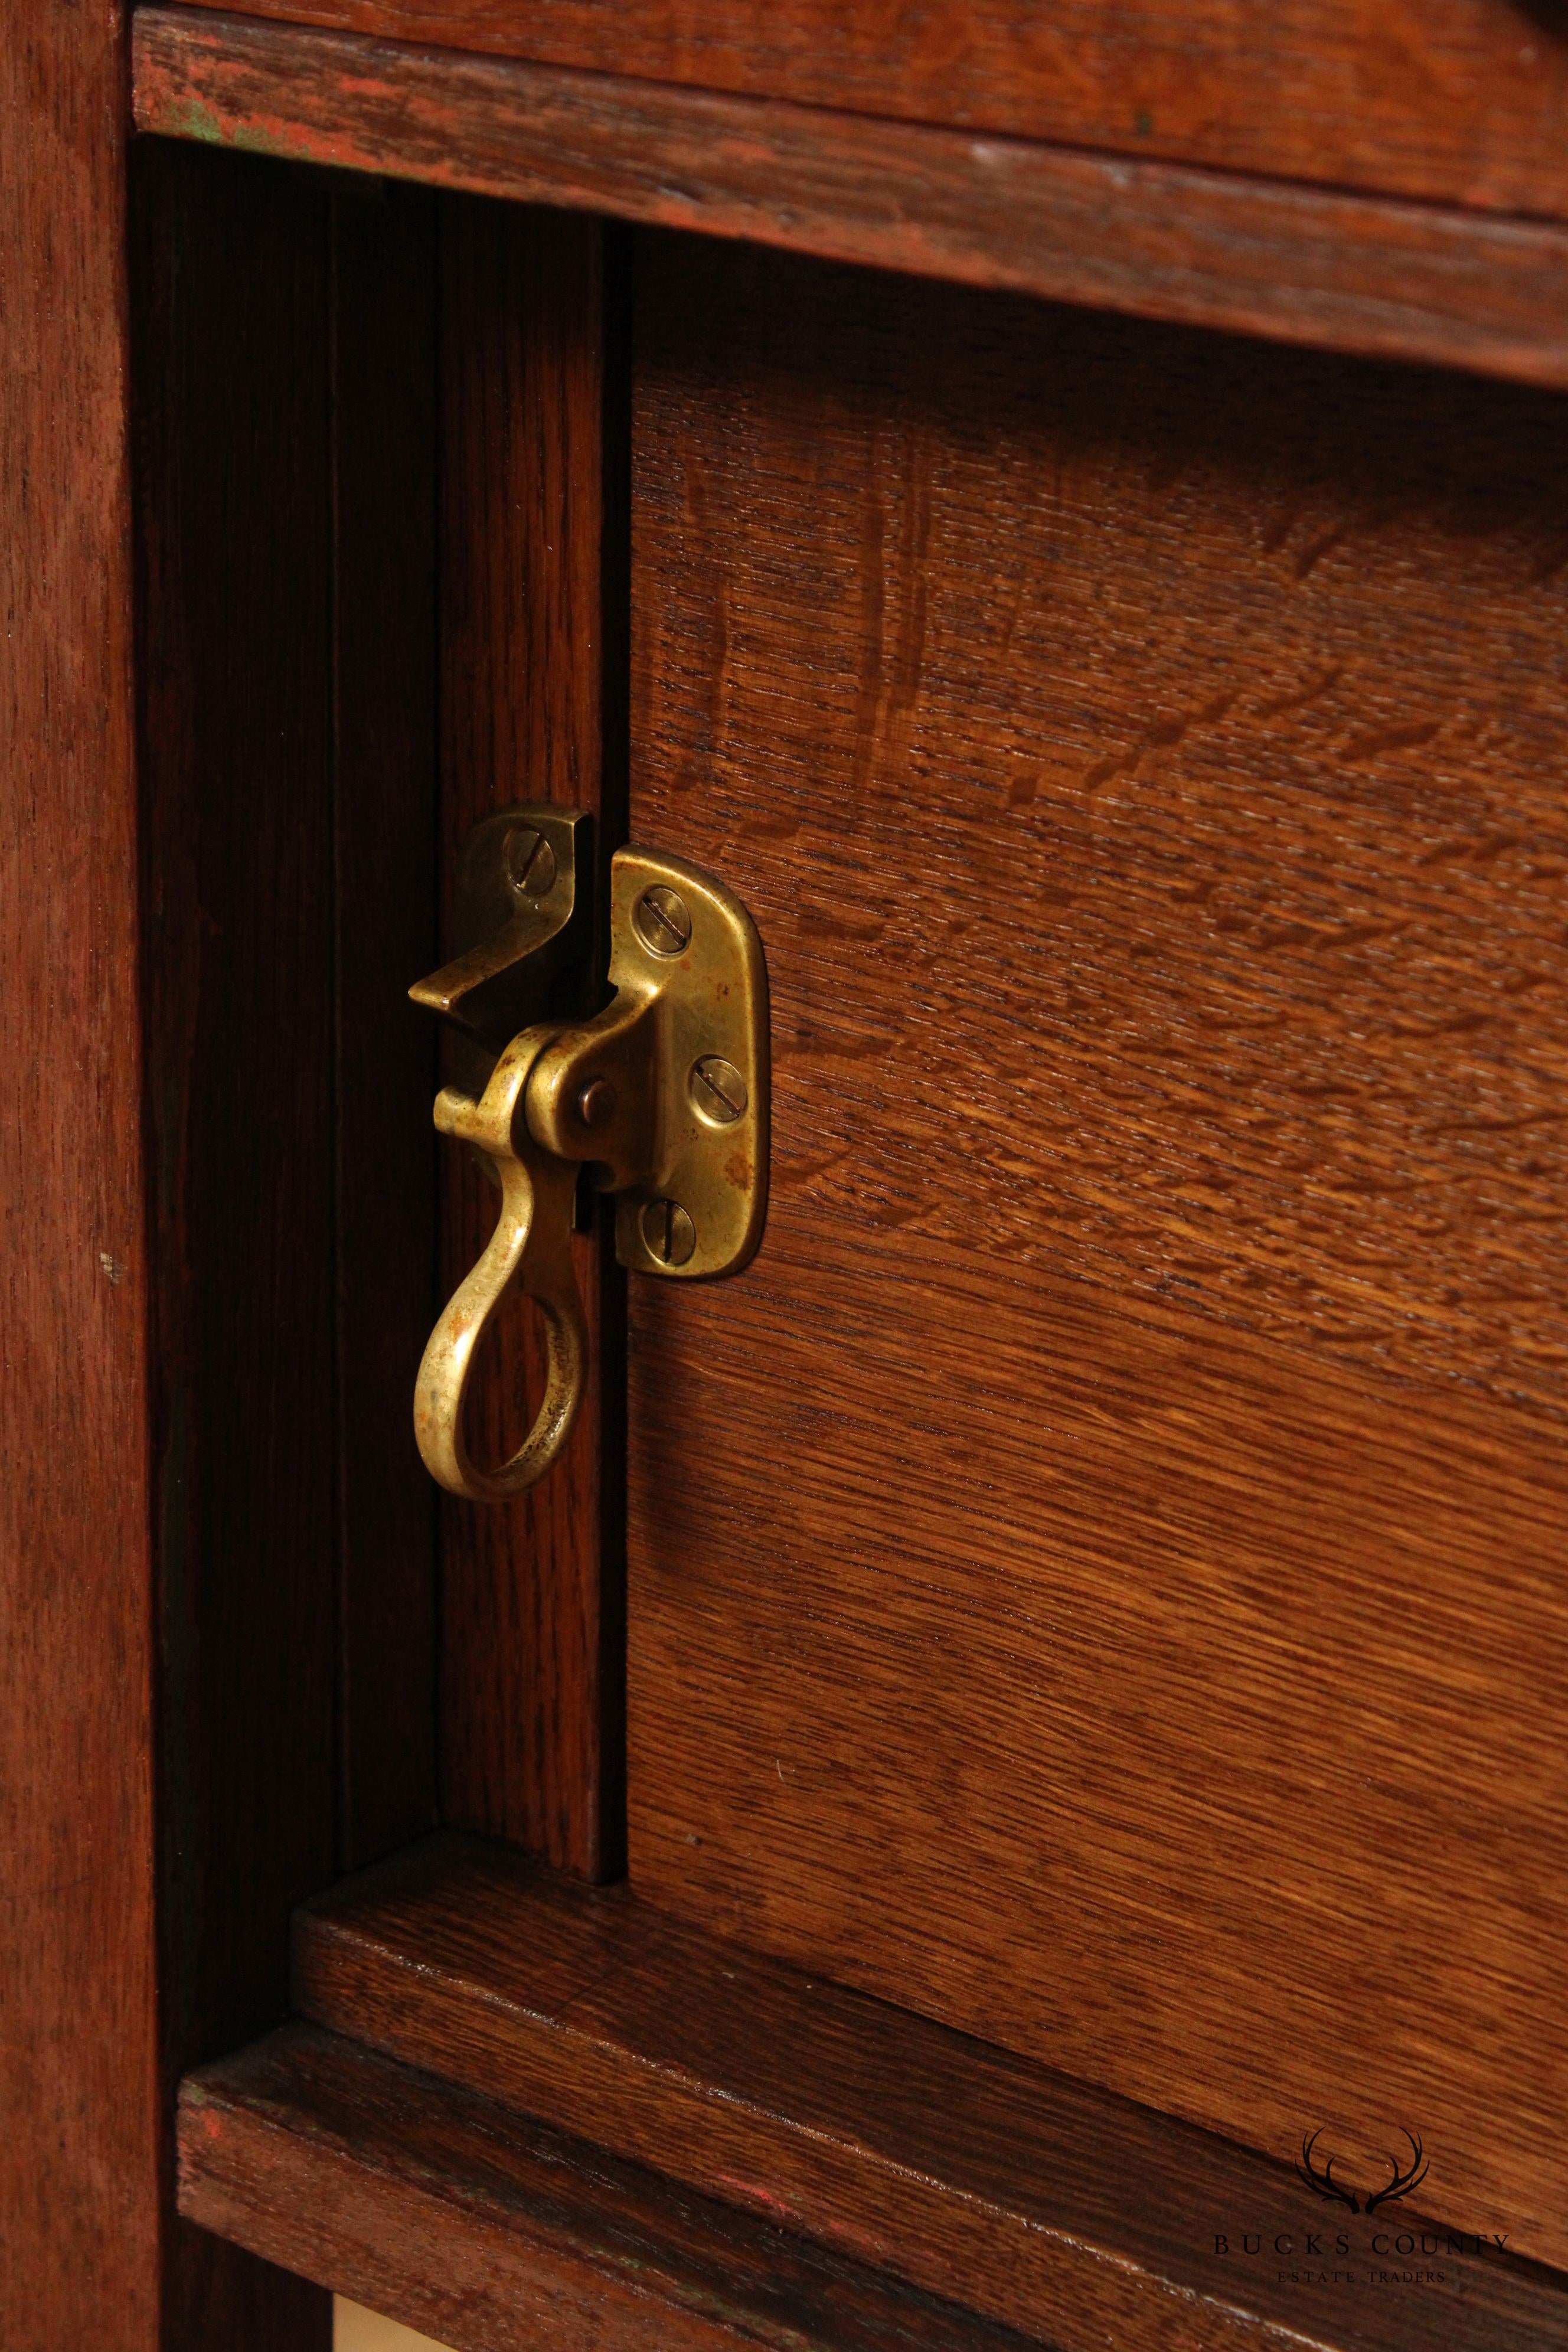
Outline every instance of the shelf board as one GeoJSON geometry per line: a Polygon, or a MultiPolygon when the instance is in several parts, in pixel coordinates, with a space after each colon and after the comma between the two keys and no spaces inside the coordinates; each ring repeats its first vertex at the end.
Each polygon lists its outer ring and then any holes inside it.
{"type": "Polygon", "coordinates": [[[1458,2215],[1356,2217],[1317,2202],[1282,2156],[1273,2160],[655,1912],[628,1887],[590,1890],[502,1849],[447,1836],[429,1840],[304,1908],[296,1919],[294,2000],[313,2023],[471,2096],[477,2095],[906,2283],[911,2288],[1063,2352],[1099,2347],[1317,2345],[1345,2352],[1426,2352],[1439,2334],[1447,2352],[1542,2352],[1568,2343],[1568,2295],[1553,2274],[1479,2246],[1458,2215]],[[1432,2241],[1442,2284],[1394,2289],[1368,2273],[1413,2267],[1394,2257],[1402,2233],[1432,2241]],[[1291,2277],[1304,2268],[1346,2273],[1314,2293],[1291,2277]]]}

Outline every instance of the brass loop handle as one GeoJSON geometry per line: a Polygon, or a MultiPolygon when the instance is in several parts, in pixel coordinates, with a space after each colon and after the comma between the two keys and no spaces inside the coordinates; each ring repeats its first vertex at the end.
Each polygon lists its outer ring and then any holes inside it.
{"type": "Polygon", "coordinates": [[[500,1177],[501,1206],[495,1230],[482,1256],[450,1299],[426,1344],[416,1384],[414,1423],[421,1457],[437,1482],[457,1496],[474,1501],[500,1501],[522,1492],[546,1474],[571,1433],[584,1389],[587,1352],[586,1328],[569,1245],[577,1167],[540,1150],[528,1132],[523,1098],[531,1069],[556,1032],[542,1027],[523,1031],[504,1049],[479,1101],[450,1087],[437,1098],[436,1126],[487,1153],[500,1177]],[[509,1460],[491,1471],[478,1466],[469,1455],[464,1433],[465,1406],[478,1349],[491,1319],[514,1288],[534,1301],[544,1318],[547,1351],[546,1390],[527,1438],[509,1460]]]}

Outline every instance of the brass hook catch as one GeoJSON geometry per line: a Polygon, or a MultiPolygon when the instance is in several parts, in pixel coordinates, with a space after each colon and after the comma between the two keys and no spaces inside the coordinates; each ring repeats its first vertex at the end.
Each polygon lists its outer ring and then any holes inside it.
{"type": "Polygon", "coordinates": [[[617,1194],[616,1254],[631,1272],[696,1280],[740,1270],[759,1245],[767,1200],[769,1085],[766,979],[760,941],[745,908],[710,875],[663,854],[624,848],[612,860],[610,1003],[587,1021],[550,1020],[544,1000],[581,960],[588,931],[584,819],[573,812],[531,806],[500,812],[469,835],[459,871],[458,923],[466,952],[410,993],[465,1032],[465,1085],[445,1087],[436,1103],[436,1126],[483,1153],[500,1182],[501,1209],[489,1244],[441,1316],[424,1354],[416,1384],[415,1424],[422,1458],[440,1485],[470,1500],[500,1501],[521,1492],[543,1475],[566,1444],[585,1383],[588,1342],[569,1245],[574,1197],[584,1164],[598,1190],[617,1194]],[[465,1407],[479,1343],[504,1298],[518,1289],[544,1314],[547,1346],[546,1390],[527,1438],[508,1462],[489,1472],[471,1462],[462,1431],[465,1407]],[[501,1045],[501,1032],[521,1013],[531,1023],[501,1045]]]}
{"type": "Polygon", "coordinates": [[[474,1146],[489,1159],[501,1182],[501,1211],[487,1249],[447,1305],[426,1345],[416,1383],[415,1428],[421,1456],[434,1477],[452,1493],[474,1500],[502,1501],[533,1485],[554,1462],[570,1434],[585,1382],[587,1332],[569,1245],[577,1168],[539,1149],[527,1130],[523,1097],[530,1071],[556,1032],[547,1026],[524,1031],[506,1047],[479,1101],[453,1087],[442,1089],[434,1110],[437,1129],[474,1146]],[[536,1303],[544,1318],[547,1357],[545,1393],[524,1444],[500,1467],[488,1472],[472,1463],[464,1436],[464,1414],[474,1362],[491,1318],[514,1286],[536,1303]]]}

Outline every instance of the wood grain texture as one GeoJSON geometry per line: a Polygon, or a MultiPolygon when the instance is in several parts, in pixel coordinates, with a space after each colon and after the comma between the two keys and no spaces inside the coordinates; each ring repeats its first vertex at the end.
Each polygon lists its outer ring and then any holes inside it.
{"type": "Polygon", "coordinates": [[[1014,0],[944,0],[916,9],[834,6],[832,0],[284,0],[273,12],[292,21],[583,68],[1121,152],[1533,213],[1568,211],[1568,179],[1560,131],[1568,96],[1568,24],[1558,0],[1277,0],[1265,19],[1229,0],[1067,0],[1046,9],[1014,0]]]}
{"type": "MultiPolygon", "coordinates": [[[[332,697],[328,199],[319,184],[240,160],[164,146],[139,156],[138,381],[142,626],[140,666],[155,1413],[153,1460],[159,1541],[161,2028],[168,2081],[287,2012],[286,1923],[292,1905],[332,1876],[334,1858],[334,1250],[332,697]]],[[[247,2347],[327,2345],[331,2314],[321,2294],[180,2224],[170,2234],[167,2296],[184,2340],[247,2347]]]]}
{"type": "MultiPolygon", "coordinates": [[[[735,237],[1121,310],[1551,383],[1568,383],[1568,233],[1554,226],[1156,163],[746,96],[728,96],[556,65],[513,64],[176,8],[142,8],[135,22],[135,111],[142,129],[735,237]]],[[[863,26],[864,11],[839,10],[844,26],[863,26]]],[[[447,38],[473,29],[452,18],[447,38]]],[[[1505,16],[1514,0],[1484,0],[1505,16]]],[[[847,103],[851,85],[826,93],[847,103]]]]}
{"type": "Polygon", "coordinates": [[[6,779],[0,817],[0,1264],[5,1335],[0,1373],[5,1467],[0,1485],[0,1855],[4,1855],[5,1997],[0,2008],[0,2339],[14,2352],[98,2340],[108,2352],[152,2352],[158,2334],[160,2202],[154,1940],[152,1580],[147,1463],[147,1259],[143,1229],[125,250],[123,16],[26,5],[13,11],[0,51],[0,595],[5,621],[0,708],[6,779]]]}
{"type": "Polygon", "coordinates": [[[355,1868],[433,1825],[436,1811],[436,1496],[410,1436],[410,1400],[421,1354],[437,1307],[436,1155],[429,1109],[437,1085],[435,1036],[405,992],[437,963],[437,233],[433,198],[382,182],[342,181],[331,196],[336,1069],[337,1443],[339,1591],[339,1866],[355,1868]]]}
{"type": "MultiPolygon", "coordinates": [[[[606,450],[606,355],[613,270],[600,223],[454,198],[442,209],[442,835],[449,884],[461,838],[483,814],[514,800],[548,800],[595,811],[601,867],[624,835],[624,614],[612,607],[624,573],[605,562],[606,499],[625,465],[606,450]]],[[[618,1281],[605,1219],[574,1245],[593,1345],[588,1394],[565,1454],[540,1487],[500,1509],[448,1503],[442,1512],[441,1794],[445,1820],[516,1840],[592,1878],[623,1866],[621,1601],[624,1574],[619,1495],[623,1384],[618,1281]]],[[[501,1458],[524,1433],[543,1371],[542,1328],[521,1304],[480,1374],[470,1423],[479,1458],[501,1458]]],[[[447,1289],[479,1257],[494,1223],[494,1192],[469,1158],[444,1160],[447,1289]]]]}
{"type": "Polygon", "coordinates": [[[1568,2293],[1529,2267],[1479,2256],[1472,2239],[1407,2218],[1331,2216],[1281,2166],[658,1914],[627,1888],[589,1892],[493,1848],[434,1840],[308,1906],[297,1922],[295,1993],[306,2015],[344,2034],[870,2261],[1061,2347],[1227,2347],[1317,2344],[1378,2352],[1568,2343],[1568,2293]],[[1444,2275],[1418,2294],[1393,2295],[1368,2279],[1377,2241],[1409,2232],[1425,2239],[1444,2275]],[[1291,2267],[1341,2274],[1305,2297],[1291,2267]]]}
{"type": "Polygon", "coordinates": [[[190,2080],[181,2092],[181,2207],[218,2230],[433,2334],[458,2352],[511,2352],[520,2343],[552,2352],[710,2352],[746,2345],[802,2352],[1024,2352],[1018,2337],[982,2325],[842,2257],[801,2244],[779,2230],[683,2191],[497,2105],[378,2059],[339,2038],[296,2026],[190,2080]]]}
{"type": "Polygon", "coordinates": [[[844,275],[775,257],[649,238],[640,248],[636,439],[633,828],[721,871],[759,920],[773,991],[775,1144],[769,1235],[744,1278],[704,1291],[637,1286],[631,1323],[630,1800],[633,1881],[660,1906],[1280,2155],[1321,2121],[1371,2153],[1405,2124],[1424,2134],[1441,2210],[1562,2260],[1561,2137],[1568,2064],[1559,1993],[1568,1806],[1556,1728],[1568,1676],[1563,1505],[1563,817],[1567,491],[1555,402],[844,275]]]}

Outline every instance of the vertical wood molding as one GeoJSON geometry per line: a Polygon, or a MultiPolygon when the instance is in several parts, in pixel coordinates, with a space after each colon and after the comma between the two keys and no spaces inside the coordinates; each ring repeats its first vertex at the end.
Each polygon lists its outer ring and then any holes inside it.
{"type": "MultiPolygon", "coordinates": [[[[443,206],[442,687],[443,831],[448,870],[464,833],[489,808],[518,799],[556,800],[596,812],[596,854],[603,869],[624,830],[624,761],[614,742],[605,760],[606,709],[619,712],[621,649],[605,646],[606,237],[602,223],[583,217],[451,198],[443,206]]],[[[604,1221],[575,1249],[594,1348],[590,1394],[565,1455],[538,1489],[502,1508],[443,1507],[442,1811],[451,1822],[515,1841],[591,1879],[615,1874],[620,1855],[618,1520],[618,1284],[604,1221]]],[[[482,1451],[500,1454],[542,1376],[541,1333],[521,1309],[480,1377],[472,1422],[482,1451]]],[[[469,1162],[444,1162],[447,1283],[474,1263],[494,1221],[489,1189],[469,1162]]]]}
{"type": "Polygon", "coordinates": [[[93,2344],[105,2352],[153,2352],[158,2327],[159,2107],[156,2090],[151,1728],[153,1648],[147,1465],[147,1266],[142,1222],[126,348],[124,18],[118,6],[77,11],[21,0],[0,44],[0,594],[5,604],[0,709],[5,784],[0,813],[0,1418],[6,1454],[0,1491],[0,1837],[7,1935],[0,2029],[0,2340],[13,2352],[93,2344]]]}
{"type": "MultiPolygon", "coordinates": [[[[140,650],[159,1636],[160,1992],[167,2082],[287,2011],[287,1922],[294,1904],[333,1876],[335,1637],[333,919],[329,199],[319,182],[240,158],[214,162],[163,146],[138,154],[137,345],[142,631],[140,650]]],[[[177,2223],[166,2253],[164,2342],[245,2352],[326,2352],[331,2306],[319,2291],[177,2223]]]]}
{"type": "Polygon", "coordinates": [[[431,1827],[436,1812],[436,1493],[413,1444],[410,1405],[418,1362],[437,1308],[436,1140],[429,1112],[437,1083],[435,1034],[405,991],[437,961],[436,206],[426,191],[344,178],[331,195],[333,434],[337,1335],[339,1568],[339,1864],[351,1870],[431,1827]]]}

